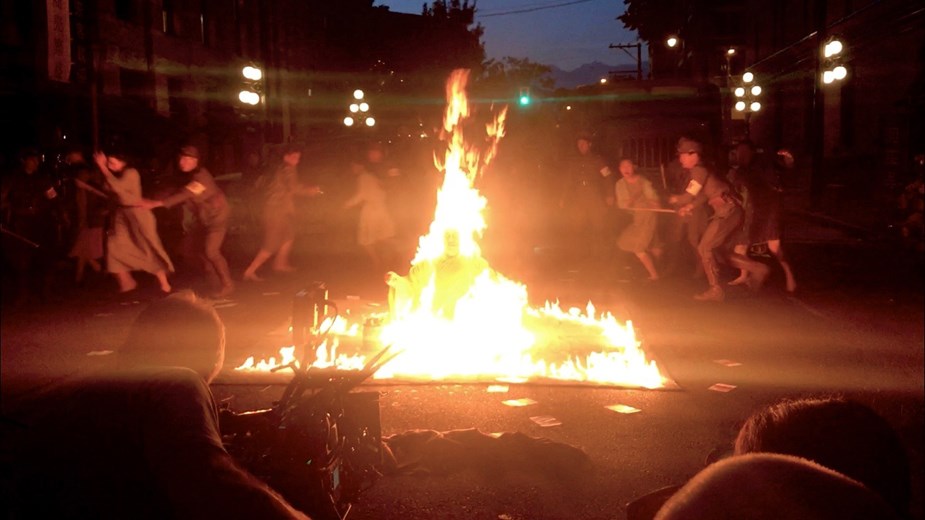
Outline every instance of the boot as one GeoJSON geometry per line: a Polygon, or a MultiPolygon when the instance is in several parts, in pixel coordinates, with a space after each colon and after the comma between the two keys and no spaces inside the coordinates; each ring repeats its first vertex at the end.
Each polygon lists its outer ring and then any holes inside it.
{"type": "Polygon", "coordinates": [[[702,301],[723,302],[725,295],[724,291],[721,286],[717,285],[711,285],[708,290],[700,294],[694,296],[694,299],[698,301],[702,301]]]}

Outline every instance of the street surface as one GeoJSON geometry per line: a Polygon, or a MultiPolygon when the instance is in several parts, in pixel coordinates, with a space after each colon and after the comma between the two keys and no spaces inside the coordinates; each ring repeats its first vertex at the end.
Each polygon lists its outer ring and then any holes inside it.
{"type": "MultiPolygon", "coordinates": [[[[532,257],[513,262],[521,272],[506,274],[527,284],[534,304],[558,298],[564,306],[585,306],[590,299],[598,309],[610,310],[620,319],[631,319],[646,350],[678,387],[661,391],[574,385],[508,385],[507,393],[487,393],[488,383],[393,384],[380,382],[363,385],[364,391],[379,391],[383,436],[419,429],[442,431],[475,428],[485,433],[518,432],[580,447],[589,457],[592,466],[573,472],[540,464],[499,469],[473,453],[473,468],[439,475],[387,476],[364,494],[349,517],[356,519],[440,518],[455,519],[624,519],[628,501],[661,487],[682,483],[704,466],[709,453],[728,448],[744,418],[762,406],[783,398],[836,392],[860,400],[884,415],[905,440],[912,468],[913,518],[923,519],[923,305],[921,272],[887,245],[845,239],[791,243],[788,250],[801,287],[794,296],[784,293],[778,272],[761,294],[730,287],[725,304],[702,304],[690,297],[705,288],[704,282],[679,274],[654,284],[642,282],[635,262],[618,263],[590,273],[561,264],[550,251],[535,247],[532,257]],[[552,416],[562,424],[544,428],[529,419],[538,416],[552,416]],[[525,407],[504,406],[501,401],[523,397],[537,402],[525,407]],[[641,410],[626,415],[605,408],[618,403],[641,410]],[[734,387],[726,393],[709,389],[718,382],[734,387]]],[[[302,270],[289,276],[268,276],[266,283],[241,283],[232,299],[215,303],[229,330],[226,369],[213,387],[219,400],[238,412],[270,405],[283,387],[263,384],[231,370],[248,356],[269,357],[287,340],[278,331],[288,323],[293,293],[314,280],[325,281],[334,300],[362,307],[385,302],[386,292],[379,273],[369,273],[355,257],[324,249],[320,237],[304,237],[296,258],[302,270]]],[[[95,289],[68,289],[59,302],[42,307],[4,308],[2,332],[2,374],[4,402],[47,381],[98,366],[117,348],[149,294],[122,300],[108,295],[115,288],[110,280],[95,289]]],[[[250,242],[232,237],[226,248],[233,266],[244,265],[252,252],[250,242]]],[[[188,275],[176,278],[176,286],[204,290],[200,281],[188,275]]],[[[146,286],[153,287],[153,280],[140,278],[146,286]]]]}

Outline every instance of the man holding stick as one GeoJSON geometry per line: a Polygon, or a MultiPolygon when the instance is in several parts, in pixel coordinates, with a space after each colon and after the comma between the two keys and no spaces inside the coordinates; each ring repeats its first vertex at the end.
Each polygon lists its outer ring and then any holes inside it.
{"type": "MultiPolygon", "coordinates": [[[[690,172],[690,180],[684,193],[669,197],[669,203],[678,206],[678,215],[685,216],[707,202],[714,212],[697,247],[710,288],[706,291],[694,297],[698,300],[722,302],[726,294],[719,282],[719,274],[715,251],[724,247],[730,236],[742,224],[744,215],[741,205],[733,195],[730,186],[723,180],[707,170],[701,160],[702,147],[699,142],[686,138],[681,138],[678,143],[677,152],[682,166],[690,172]]],[[[731,252],[727,255],[732,265],[748,272],[748,285],[753,290],[758,290],[767,278],[769,272],[766,266],[741,254],[731,252]]]]}

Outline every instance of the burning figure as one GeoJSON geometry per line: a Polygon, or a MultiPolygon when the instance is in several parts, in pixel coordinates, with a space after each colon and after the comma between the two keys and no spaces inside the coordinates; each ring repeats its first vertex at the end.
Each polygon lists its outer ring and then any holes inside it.
{"type": "Polygon", "coordinates": [[[490,271],[487,261],[479,255],[467,256],[460,255],[459,240],[459,232],[454,229],[444,231],[444,253],[435,260],[426,260],[412,266],[406,278],[390,271],[386,275],[386,282],[390,287],[389,301],[390,309],[393,318],[401,317],[429,303],[430,311],[436,315],[449,319],[454,317],[457,302],[464,297],[479,276],[490,271]],[[427,291],[427,287],[432,287],[432,291],[427,291]]]}

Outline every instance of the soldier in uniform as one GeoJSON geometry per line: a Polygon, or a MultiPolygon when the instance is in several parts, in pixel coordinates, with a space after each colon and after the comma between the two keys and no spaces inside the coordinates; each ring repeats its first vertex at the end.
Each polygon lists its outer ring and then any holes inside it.
{"type": "MultiPolygon", "coordinates": [[[[723,301],[725,294],[719,280],[716,250],[723,248],[730,237],[743,223],[744,214],[740,203],[735,197],[728,183],[705,168],[701,161],[702,147],[700,143],[686,138],[680,138],[677,150],[681,165],[690,172],[690,180],[684,193],[670,197],[668,202],[677,206],[679,215],[688,215],[696,208],[706,203],[712,208],[713,214],[698,245],[698,250],[710,289],[694,297],[702,301],[723,301]]],[[[748,272],[748,285],[753,290],[759,289],[768,276],[768,268],[764,264],[750,259],[745,255],[732,252],[729,256],[729,260],[732,265],[748,272]]]]}
{"type": "Polygon", "coordinates": [[[59,194],[50,175],[41,168],[41,154],[32,148],[21,151],[19,168],[2,183],[2,195],[3,251],[16,275],[17,291],[15,295],[20,302],[34,296],[42,301],[49,296],[53,282],[52,271],[57,252],[57,226],[60,215],[59,194]]]}
{"type": "Polygon", "coordinates": [[[570,227],[568,235],[570,239],[570,253],[575,254],[584,249],[588,257],[601,253],[597,249],[605,243],[607,207],[614,205],[613,184],[611,178],[612,172],[602,157],[592,151],[591,136],[583,133],[578,136],[576,144],[577,150],[568,159],[564,169],[564,183],[559,204],[560,208],[565,209],[567,222],[570,227]]]}
{"type": "Polygon", "coordinates": [[[226,236],[230,214],[230,207],[225,196],[208,170],[200,166],[200,152],[195,146],[185,146],[181,148],[178,162],[180,170],[189,175],[190,181],[175,193],[160,201],[144,201],[147,207],[159,207],[170,208],[181,203],[187,204],[196,221],[192,234],[192,238],[204,260],[204,264],[207,270],[218,278],[220,287],[215,297],[226,297],[234,291],[234,284],[230,274],[229,266],[221,251],[221,247],[226,236]]]}

